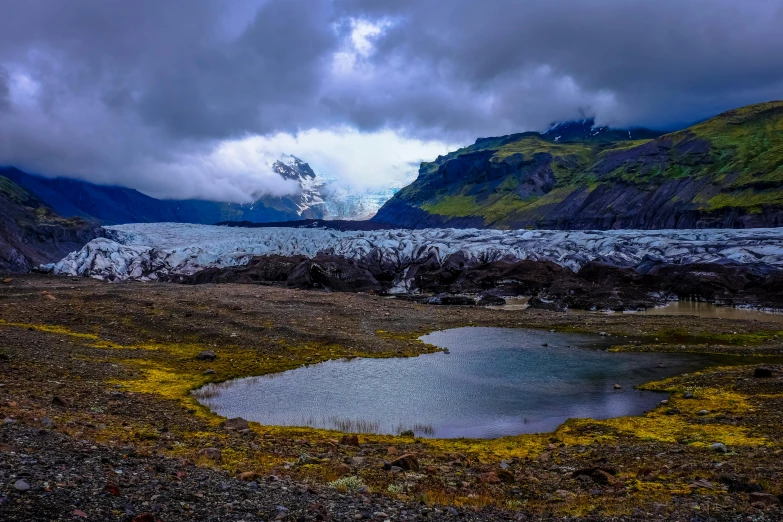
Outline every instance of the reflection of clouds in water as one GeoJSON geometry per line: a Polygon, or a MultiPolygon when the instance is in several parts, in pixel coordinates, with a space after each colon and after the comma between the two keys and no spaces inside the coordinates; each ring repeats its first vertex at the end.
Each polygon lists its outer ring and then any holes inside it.
{"type": "Polygon", "coordinates": [[[701,368],[717,360],[711,356],[606,352],[605,348],[615,341],[592,336],[509,329],[463,328],[428,335],[424,341],[450,348],[452,355],[438,353],[407,359],[364,359],[326,362],[276,375],[245,379],[204,389],[202,401],[218,413],[230,417],[239,416],[266,424],[305,425],[345,431],[396,433],[409,426],[421,436],[456,437],[493,437],[523,433],[551,431],[567,419],[577,417],[605,418],[640,414],[656,405],[666,395],[634,390],[634,385],[701,368]],[[623,390],[612,390],[615,382],[623,384],[623,390]]]}

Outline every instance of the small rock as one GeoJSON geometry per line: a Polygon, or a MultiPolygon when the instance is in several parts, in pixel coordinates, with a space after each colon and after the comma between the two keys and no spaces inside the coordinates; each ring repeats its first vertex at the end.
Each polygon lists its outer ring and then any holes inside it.
{"type": "Polygon", "coordinates": [[[17,491],[24,492],[30,490],[30,486],[25,480],[21,479],[19,479],[14,483],[14,487],[17,491]]]}
{"type": "Polygon", "coordinates": [[[709,414],[709,411],[704,409],[703,410],[699,410],[697,413],[698,416],[705,416],[709,414]]]}
{"type": "Polygon", "coordinates": [[[198,452],[198,455],[203,456],[209,459],[214,461],[218,461],[222,459],[222,451],[219,449],[210,447],[202,449],[198,452]]]}
{"type": "Polygon", "coordinates": [[[573,493],[566,490],[559,490],[555,491],[555,495],[564,499],[570,498],[575,496],[573,493]]]}
{"type": "Polygon", "coordinates": [[[243,481],[254,481],[256,477],[256,473],[252,471],[248,471],[246,472],[242,472],[237,475],[237,479],[243,481]]]}
{"type": "Polygon", "coordinates": [[[501,482],[500,478],[498,476],[495,472],[485,472],[487,473],[482,473],[478,475],[478,479],[480,483],[487,484],[497,484],[501,482]]]}
{"type": "Polygon", "coordinates": [[[238,417],[237,418],[227,419],[224,423],[223,427],[228,431],[238,431],[249,430],[249,426],[248,421],[242,418],[238,417]]]}
{"type": "Polygon", "coordinates": [[[780,504],[780,499],[776,496],[768,493],[754,492],[749,495],[751,503],[755,503],[757,502],[768,506],[780,504]]]}
{"type": "Polygon", "coordinates": [[[358,437],[357,435],[345,435],[340,439],[340,444],[350,446],[357,447],[359,446],[359,442],[358,437]]]}
{"type": "Polygon", "coordinates": [[[614,387],[615,390],[618,390],[622,388],[623,387],[619,384],[615,384],[614,387]]]}
{"type": "Polygon", "coordinates": [[[769,378],[773,377],[774,372],[772,368],[764,367],[759,367],[754,370],[754,378],[769,378]]]}
{"type": "Polygon", "coordinates": [[[4,278],[2,281],[3,284],[9,284],[14,280],[11,278],[4,278]]]}
{"type": "Polygon", "coordinates": [[[206,375],[211,375],[216,373],[215,370],[212,369],[208,369],[204,371],[205,376],[206,375]]]}
{"type": "Polygon", "coordinates": [[[396,467],[395,466],[407,471],[419,471],[419,464],[418,460],[415,455],[411,454],[406,454],[401,456],[394,460],[390,463],[392,467],[396,467]]]}
{"type": "Polygon", "coordinates": [[[607,336],[607,333],[604,331],[603,331],[598,334],[601,336],[607,336]]]}
{"type": "Polygon", "coordinates": [[[52,404],[59,406],[68,408],[69,407],[73,407],[73,403],[74,404],[72,399],[66,398],[59,396],[54,396],[52,400],[52,404]]]}
{"type": "Polygon", "coordinates": [[[683,394],[683,398],[686,399],[693,399],[694,397],[693,393],[691,392],[686,392],[683,394]]]}
{"type": "Polygon", "coordinates": [[[710,445],[710,449],[713,451],[723,453],[727,453],[728,451],[727,447],[722,443],[714,443],[710,445]]]}
{"type": "Polygon", "coordinates": [[[196,360],[212,361],[216,360],[217,356],[215,352],[211,350],[205,350],[196,355],[196,360]]]}

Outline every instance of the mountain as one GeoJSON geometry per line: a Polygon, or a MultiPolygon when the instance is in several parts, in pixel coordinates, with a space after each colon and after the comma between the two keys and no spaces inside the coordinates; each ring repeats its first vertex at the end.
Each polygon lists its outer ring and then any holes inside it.
{"type": "Polygon", "coordinates": [[[136,190],[117,186],[107,186],[66,178],[49,178],[28,174],[12,167],[0,168],[0,174],[28,191],[63,216],[75,216],[96,220],[104,224],[151,222],[177,222],[211,224],[223,221],[240,221],[244,220],[256,222],[282,221],[304,219],[321,219],[324,215],[324,203],[319,192],[320,185],[315,174],[308,164],[293,156],[284,156],[272,165],[273,170],[285,179],[299,181],[300,189],[296,195],[282,197],[264,196],[249,204],[241,204],[199,200],[161,200],[146,195],[136,190]]]}
{"type": "Polygon", "coordinates": [[[595,126],[591,120],[555,125],[545,133],[530,132],[501,137],[478,139],[475,144],[421,165],[417,179],[390,199],[372,220],[410,228],[443,227],[573,229],[747,228],[783,226],[783,101],[741,107],[680,131],[665,134],[643,129],[619,130],[595,126]]]}
{"type": "Polygon", "coordinates": [[[58,261],[71,252],[78,250],[98,234],[98,226],[81,218],[65,219],[59,216],[49,207],[33,194],[5,177],[0,176],[0,272],[26,272],[40,264],[58,261]]]}

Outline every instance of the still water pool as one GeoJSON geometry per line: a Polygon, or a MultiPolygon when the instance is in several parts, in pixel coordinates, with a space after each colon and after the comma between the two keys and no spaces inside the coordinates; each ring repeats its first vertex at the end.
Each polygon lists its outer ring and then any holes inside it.
{"type": "Polygon", "coordinates": [[[346,431],[396,434],[411,429],[419,436],[491,438],[508,435],[551,431],[569,418],[586,417],[597,419],[642,414],[667,396],[663,393],[634,390],[635,385],[720,364],[740,364],[753,361],[728,356],[652,353],[615,353],[606,351],[613,341],[596,335],[557,333],[535,330],[492,328],[460,328],[428,334],[421,339],[425,342],[448,349],[450,353],[437,353],[402,359],[366,359],[331,361],[268,376],[241,379],[204,388],[197,394],[214,412],[227,417],[241,417],[269,425],[308,426],[346,431]]]}

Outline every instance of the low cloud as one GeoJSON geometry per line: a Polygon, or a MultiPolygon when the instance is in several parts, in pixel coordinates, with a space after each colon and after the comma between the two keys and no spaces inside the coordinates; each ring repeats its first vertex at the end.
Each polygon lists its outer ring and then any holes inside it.
{"type": "Polygon", "coordinates": [[[291,187],[268,173],[267,162],[285,152],[294,154],[349,186],[374,189],[411,176],[418,163],[479,137],[546,128],[550,123],[589,115],[608,125],[674,128],[741,105],[783,98],[783,64],[778,57],[783,46],[783,1],[768,0],[740,3],[728,0],[552,2],[548,0],[452,0],[446,10],[441,0],[242,0],[228,3],[212,0],[87,0],[76,2],[32,0],[8,3],[0,20],[0,162],[47,175],[63,175],[133,187],[157,196],[246,200],[258,193],[284,194],[291,187]]]}

